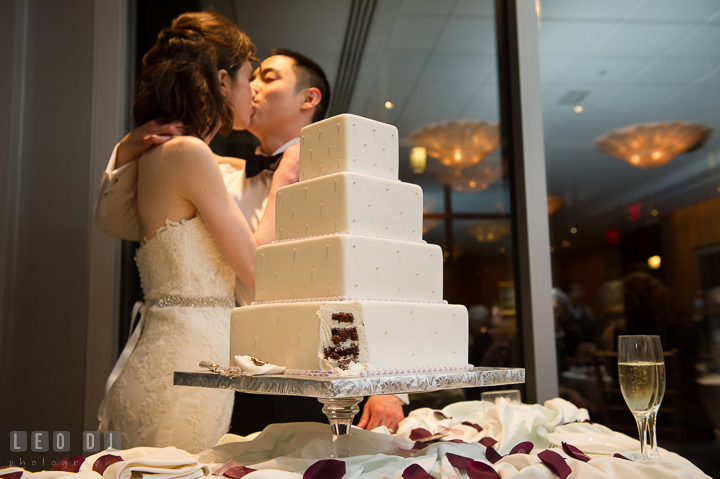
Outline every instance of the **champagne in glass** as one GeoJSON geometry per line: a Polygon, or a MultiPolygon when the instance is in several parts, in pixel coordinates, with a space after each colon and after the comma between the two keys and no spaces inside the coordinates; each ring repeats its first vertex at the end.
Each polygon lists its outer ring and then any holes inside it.
{"type": "MultiPolygon", "coordinates": [[[[658,369],[658,391],[655,397],[655,401],[648,418],[648,439],[650,448],[648,454],[650,459],[654,459],[659,458],[659,454],[657,446],[656,423],[656,417],[664,395],[666,382],[665,369],[664,362],[659,364],[658,369]]],[[[660,349],[662,358],[662,349],[659,343],[659,337],[658,340],[658,346],[660,349]]]]}
{"type": "Polygon", "coordinates": [[[618,341],[618,364],[619,382],[623,396],[637,422],[641,446],[641,453],[642,459],[650,459],[650,447],[656,448],[655,441],[654,415],[659,407],[665,388],[665,372],[659,336],[619,336],[618,341]]]}

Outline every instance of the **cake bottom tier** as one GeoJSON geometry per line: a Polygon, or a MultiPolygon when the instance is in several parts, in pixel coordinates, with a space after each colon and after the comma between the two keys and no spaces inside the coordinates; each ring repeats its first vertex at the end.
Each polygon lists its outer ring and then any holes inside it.
{"type": "Polygon", "coordinates": [[[290,369],[309,370],[332,370],[337,373],[356,375],[364,373],[391,372],[438,368],[465,369],[468,358],[468,312],[464,306],[459,305],[374,301],[332,301],[316,302],[268,304],[249,306],[234,309],[232,313],[230,339],[230,364],[234,364],[234,355],[246,355],[290,369]]]}

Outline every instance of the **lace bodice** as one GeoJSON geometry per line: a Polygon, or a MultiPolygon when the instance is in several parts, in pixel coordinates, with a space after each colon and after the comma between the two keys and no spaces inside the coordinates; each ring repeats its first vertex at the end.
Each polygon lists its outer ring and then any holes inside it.
{"type": "Polygon", "coordinates": [[[146,300],[150,300],[174,295],[192,297],[221,297],[234,298],[235,274],[229,264],[225,261],[201,218],[197,216],[189,220],[183,220],[179,223],[166,220],[166,225],[158,230],[154,237],[147,241],[137,250],[136,259],[146,300]]]}

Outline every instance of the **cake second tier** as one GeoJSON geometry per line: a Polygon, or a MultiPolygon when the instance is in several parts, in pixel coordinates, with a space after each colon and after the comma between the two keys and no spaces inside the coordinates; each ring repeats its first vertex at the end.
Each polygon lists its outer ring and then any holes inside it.
{"type": "Polygon", "coordinates": [[[341,172],[279,188],[277,195],[276,212],[276,240],[296,239],[342,232],[350,232],[422,242],[423,202],[422,189],[416,185],[350,172],[341,172]]]}
{"type": "Polygon", "coordinates": [[[395,301],[443,302],[443,257],[441,248],[436,245],[361,236],[349,234],[338,234],[306,239],[276,243],[258,248],[256,259],[256,302],[328,298],[347,299],[379,299],[395,301]]]}

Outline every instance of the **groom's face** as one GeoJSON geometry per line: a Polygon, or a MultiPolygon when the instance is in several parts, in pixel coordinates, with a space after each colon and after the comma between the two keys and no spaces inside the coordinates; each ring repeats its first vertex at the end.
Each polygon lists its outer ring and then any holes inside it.
{"type": "Polygon", "coordinates": [[[253,99],[255,110],[250,122],[249,131],[259,137],[276,132],[284,125],[296,123],[301,112],[300,108],[303,100],[302,91],[296,91],[297,79],[294,69],[295,61],[291,58],[280,55],[275,55],[266,59],[256,71],[251,85],[254,94],[253,99]]]}

